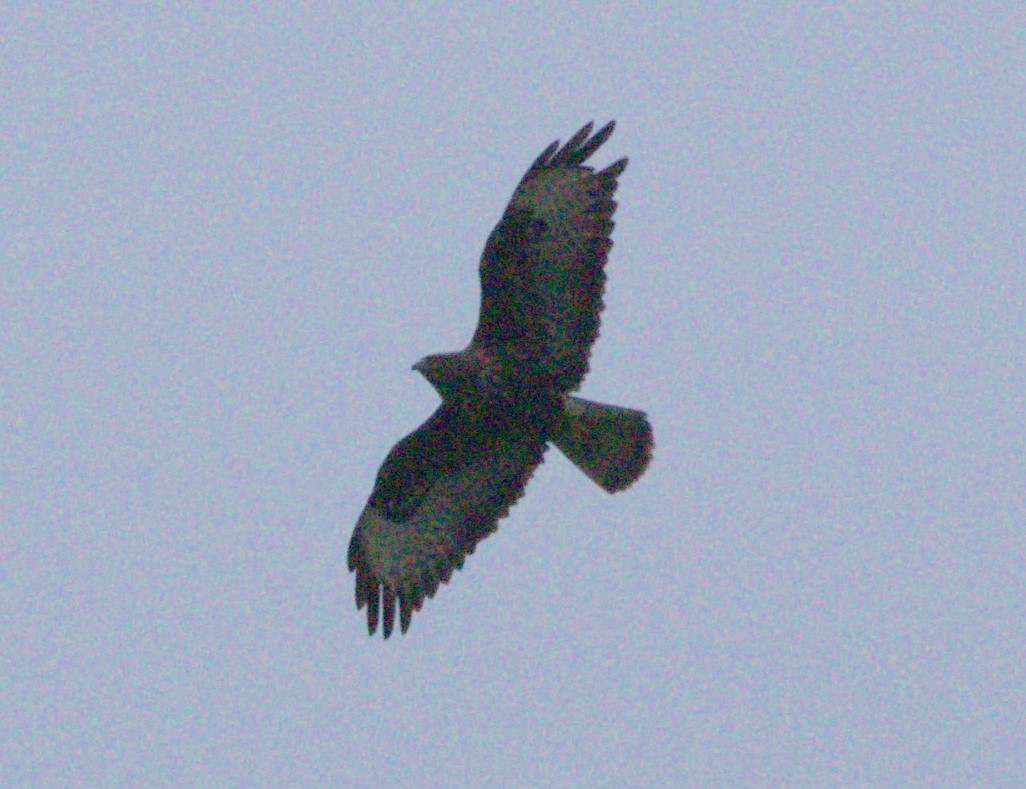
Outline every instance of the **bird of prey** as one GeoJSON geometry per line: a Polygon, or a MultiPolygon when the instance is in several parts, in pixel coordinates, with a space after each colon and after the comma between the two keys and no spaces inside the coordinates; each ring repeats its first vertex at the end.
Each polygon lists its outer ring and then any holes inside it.
{"type": "Polygon", "coordinates": [[[480,261],[481,301],[478,325],[469,345],[462,351],[427,356],[413,366],[434,386],[443,401],[426,422],[394,446],[379,470],[372,493],[357,522],[348,551],[348,569],[355,572],[356,608],[366,607],[369,634],[374,635],[381,619],[385,639],[393,632],[397,605],[402,633],[408,630],[411,618],[509,512],[551,442],[601,488],[611,493],[626,489],[644,473],[651,456],[654,435],[642,411],[593,402],[570,394],[580,387],[598,330],[618,178],[628,163],[624,157],[598,172],[584,164],[611,136],[615,123],[610,122],[593,135],[589,122],[561,147],[556,140],[537,157],[518,185],[502,217],[488,239],[480,261]]]}

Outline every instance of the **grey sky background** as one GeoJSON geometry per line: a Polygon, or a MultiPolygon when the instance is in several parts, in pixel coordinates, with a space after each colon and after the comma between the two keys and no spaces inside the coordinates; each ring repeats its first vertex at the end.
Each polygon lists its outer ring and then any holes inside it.
{"type": "Polygon", "coordinates": [[[567,2],[482,11],[469,5],[384,3],[371,12],[316,3],[228,7],[18,3],[3,11],[0,238],[0,784],[636,785],[1016,785],[1026,776],[1026,272],[1026,16],[1020,3],[902,5],[604,4],[567,2]],[[431,414],[438,398],[409,365],[427,353],[463,347],[477,321],[479,252],[524,169],[551,140],[613,117],[619,128],[594,161],[632,158],[621,184],[603,327],[583,394],[649,411],[658,441],[651,471],[630,491],[610,498],[552,450],[520,503],[399,638],[369,640],[344,562],[349,536],[388,448],[431,414]]]}

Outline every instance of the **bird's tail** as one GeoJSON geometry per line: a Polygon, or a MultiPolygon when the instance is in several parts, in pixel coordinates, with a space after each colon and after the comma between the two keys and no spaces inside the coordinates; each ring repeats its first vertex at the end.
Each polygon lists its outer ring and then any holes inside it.
{"type": "Polygon", "coordinates": [[[569,395],[552,443],[600,487],[611,493],[626,489],[642,475],[650,461],[653,444],[653,433],[646,415],[641,411],[594,402],[569,395]]]}

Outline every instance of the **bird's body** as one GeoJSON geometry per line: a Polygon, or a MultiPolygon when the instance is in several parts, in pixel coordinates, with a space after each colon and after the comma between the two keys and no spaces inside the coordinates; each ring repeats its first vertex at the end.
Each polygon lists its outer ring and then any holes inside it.
{"type": "Polygon", "coordinates": [[[590,348],[597,335],[617,179],[628,163],[623,158],[597,174],[582,163],[610,137],[613,122],[592,136],[589,123],[561,148],[554,142],[527,171],[487,244],[481,260],[482,305],[478,325],[470,344],[463,352],[429,355],[413,366],[431,382],[443,400],[434,415],[392,449],[378,473],[373,492],[358,521],[349,547],[348,568],[356,573],[357,608],[367,606],[369,633],[376,632],[380,607],[385,638],[392,633],[397,602],[402,632],[408,629],[412,613],[445,582],[518,499],[551,441],[605,491],[614,492],[626,488],[643,474],[651,455],[652,431],[643,412],[596,403],[573,396],[587,370],[590,348]]]}

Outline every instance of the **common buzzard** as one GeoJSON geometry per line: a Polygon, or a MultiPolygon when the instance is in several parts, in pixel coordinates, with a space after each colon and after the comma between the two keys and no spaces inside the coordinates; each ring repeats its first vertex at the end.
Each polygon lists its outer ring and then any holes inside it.
{"type": "Polygon", "coordinates": [[[369,633],[374,635],[381,615],[385,639],[393,631],[397,601],[401,631],[406,633],[412,616],[504,517],[515,503],[551,441],[593,481],[610,493],[625,489],[642,475],[651,457],[652,430],[644,412],[590,401],[568,394],[578,389],[587,370],[590,350],[598,332],[607,257],[610,248],[617,179],[628,163],[624,157],[597,173],[583,163],[612,135],[613,121],[592,136],[589,122],[562,147],[555,141],[532,163],[487,242],[480,263],[482,297],[478,325],[469,346],[463,351],[427,356],[414,366],[435,388],[443,401],[431,418],[392,448],[378,473],[374,488],[356,526],[348,549],[348,569],[356,572],[356,608],[366,607],[369,633]]]}

